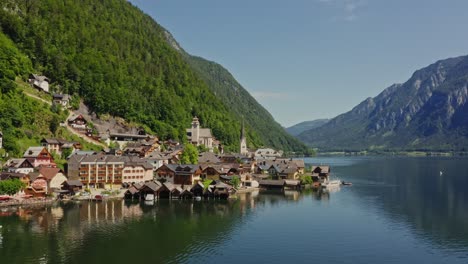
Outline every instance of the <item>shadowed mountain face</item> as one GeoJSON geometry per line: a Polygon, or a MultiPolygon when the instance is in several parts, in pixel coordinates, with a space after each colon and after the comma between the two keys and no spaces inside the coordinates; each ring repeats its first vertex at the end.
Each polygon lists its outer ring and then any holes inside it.
{"type": "Polygon", "coordinates": [[[375,97],[366,99],[350,111],[338,116],[319,128],[312,129],[302,133],[297,137],[311,146],[326,150],[397,149],[412,150],[416,149],[427,150],[466,150],[468,146],[468,106],[466,102],[468,97],[468,55],[439,61],[423,69],[416,71],[408,81],[402,84],[394,84],[375,97]]]}
{"type": "Polygon", "coordinates": [[[294,136],[297,136],[303,132],[309,130],[320,127],[327,123],[330,119],[317,119],[315,120],[309,121],[305,121],[297,124],[290,127],[286,128],[286,131],[290,134],[294,136]]]}

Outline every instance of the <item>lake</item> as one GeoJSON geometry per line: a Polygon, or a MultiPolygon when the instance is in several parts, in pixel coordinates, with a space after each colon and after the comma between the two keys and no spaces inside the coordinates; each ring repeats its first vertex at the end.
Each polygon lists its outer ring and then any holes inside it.
{"type": "Polygon", "coordinates": [[[241,195],[237,200],[219,201],[171,201],[163,200],[150,204],[120,201],[68,203],[45,208],[0,211],[0,263],[253,263],[282,263],[286,262],[309,263],[317,262],[326,263],[468,263],[468,158],[425,157],[421,158],[403,157],[341,157],[337,158],[317,158],[305,159],[308,164],[331,164],[333,177],[354,183],[329,193],[319,193],[310,191],[296,192],[260,192],[241,195]]]}

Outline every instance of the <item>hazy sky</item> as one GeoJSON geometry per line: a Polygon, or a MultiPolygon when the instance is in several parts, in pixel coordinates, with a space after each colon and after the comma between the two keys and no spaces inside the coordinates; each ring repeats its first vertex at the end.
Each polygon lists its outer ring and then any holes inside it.
{"type": "Polygon", "coordinates": [[[468,54],[468,0],[462,0],[248,0],[132,0],[132,2],[171,32],[184,49],[190,53],[215,61],[226,67],[243,86],[285,127],[302,121],[320,118],[330,118],[349,110],[367,97],[373,97],[392,84],[406,81],[415,70],[426,66],[440,59],[468,54]]]}

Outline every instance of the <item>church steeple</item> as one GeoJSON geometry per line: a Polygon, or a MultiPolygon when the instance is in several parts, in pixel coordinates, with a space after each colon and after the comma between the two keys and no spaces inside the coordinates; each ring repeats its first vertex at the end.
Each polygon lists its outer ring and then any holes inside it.
{"type": "Polygon", "coordinates": [[[245,132],[244,121],[242,121],[241,129],[240,142],[240,154],[245,155],[247,155],[248,154],[246,138],[245,132]]]}

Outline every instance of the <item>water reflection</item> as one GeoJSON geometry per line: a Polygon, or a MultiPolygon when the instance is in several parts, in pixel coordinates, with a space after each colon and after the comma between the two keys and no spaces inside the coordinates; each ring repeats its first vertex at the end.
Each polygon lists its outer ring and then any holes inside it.
{"type": "Polygon", "coordinates": [[[302,192],[288,190],[284,192],[255,192],[236,195],[237,199],[225,201],[195,201],[161,200],[150,203],[115,200],[100,202],[68,202],[43,208],[30,208],[2,209],[4,214],[0,218],[0,222],[3,227],[0,231],[0,255],[2,260],[8,260],[4,263],[57,263],[66,262],[71,263],[84,262],[109,261],[113,259],[119,263],[136,260],[161,262],[171,259],[177,262],[187,260],[193,250],[206,250],[207,245],[216,245],[229,238],[231,232],[238,229],[259,208],[267,206],[278,206],[285,203],[296,203],[308,196],[318,200],[329,199],[330,193],[319,193],[310,191],[302,192]],[[133,250],[140,252],[147,250],[154,251],[149,257],[127,255],[133,250]]]}
{"type": "Polygon", "coordinates": [[[225,201],[196,201],[160,200],[150,204],[127,201],[86,202],[78,203],[71,202],[45,208],[24,208],[13,210],[0,210],[0,263],[176,263],[193,262],[226,263],[255,261],[277,263],[288,261],[307,263],[315,259],[328,263],[465,263],[468,256],[468,196],[465,190],[468,185],[468,160],[436,158],[359,158],[358,161],[337,161],[333,171],[335,177],[352,182],[352,186],[334,190],[315,192],[311,190],[278,192],[273,191],[238,194],[237,199],[225,201]],[[439,173],[440,169],[444,171],[443,177],[439,173]]]}
{"type": "Polygon", "coordinates": [[[421,236],[422,240],[430,240],[443,248],[447,248],[451,250],[466,249],[468,245],[468,193],[465,188],[468,184],[468,160],[464,158],[451,158],[431,157],[417,158],[386,157],[382,158],[373,158],[366,161],[348,166],[339,167],[334,170],[343,178],[353,182],[353,195],[366,206],[377,207],[389,220],[403,222],[410,227],[415,235],[421,236]],[[440,171],[445,171],[441,176],[440,171]]]}

